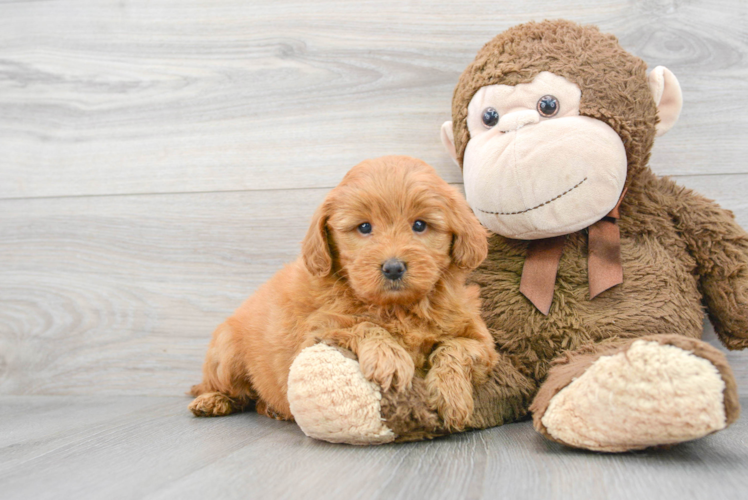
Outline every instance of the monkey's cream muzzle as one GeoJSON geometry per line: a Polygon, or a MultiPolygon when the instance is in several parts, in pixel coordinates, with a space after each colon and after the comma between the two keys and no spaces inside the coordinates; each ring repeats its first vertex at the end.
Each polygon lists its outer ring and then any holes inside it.
{"type": "Polygon", "coordinates": [[[535,123],[527,123],[531,116],[522,110],[516,128],[502,131],[502,121],[513,117],[511,113],[502,118],[496,128],[474,137],[467,145],[463,162],[466,197],[479,220],[493,232],[513,239],[539,239],[567,234],[586,228],[602,218],[615,207],[625,184],[627,164],[624,146],[616,132],[603,122],[582,116],[566,117],[539,121],[539,115],[535,123]]]}
{"type": "Polygon", "coordinates": [[[481,88],[472,99],[468,109],[468,126],[471,137],[464,154],[463,167],[466,196],[477,217],[490,230],[505,237],[517,239],[541,239],[572,233],[585,228],[606,216],[617,204],[626,181],[627,163],[624,145],[616,132],[604,122],[579,115],[580,92],[578,86],[559,76],[544,71],[530,83],[515,86],[497,85],[481,88]],[[558,100],[559,111],[551,117],[543,117],[537,108],[538,100],[547,95],[553,95],[558,100]],[[500,118],[496,126],[488,127],[481,121],[484,111],[490,108],[497,110],[500,118]]]}

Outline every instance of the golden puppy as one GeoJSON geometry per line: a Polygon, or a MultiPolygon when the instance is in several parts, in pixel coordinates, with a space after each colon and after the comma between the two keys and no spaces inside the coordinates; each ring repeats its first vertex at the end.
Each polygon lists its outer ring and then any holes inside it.
{"type": "Polygon", "coordinates": [[[498,358],[490,335],[482,321],[477,287],[465,287],[466,274],[481,263],[487,254],[486,234],[460,194],[441,179],[429,165],[413,158],[393,156],[362,162],[350,171],[317,210],[302,246],[302,255],[266,283],[214,332],[203,368],[203,382],[191,389],[196,398],[189,407],[196,416],[218,416],[242,410],[254,400],[257,411],[273,418],[292,419],[287,398],[287,380],[291,363],[301,350],[320,341],[331,341],[356,353],[363,374],[386,390],[392,386],[399,390],[409,386],[416,371],[425,378],[433,406],[451,429],[462,429],[473,411],[472,385],[483,380],[498,358]]]}

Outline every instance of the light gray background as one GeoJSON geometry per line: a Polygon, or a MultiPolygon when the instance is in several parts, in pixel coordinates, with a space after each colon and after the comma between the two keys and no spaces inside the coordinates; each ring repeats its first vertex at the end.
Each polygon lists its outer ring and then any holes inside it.
{"type": "MultiPolygon", "coordinates": [[[[577,452],[544,441],[525,423],[423,443],[369,449],[329,445],[308,440],[295,426],[248,414],[207,421],[190,418],[182,392],[200,378],[200,365],[212,329],[262,282],[295,256],[314,208],[350,167],[368,157],[404,153],[427,160],[449,182],[460,184],[460,172],[441,148],[438,127],[449,118],[451,94],[459,75],[485,41],[516,23],[560,17],[598,25],[651,65],[666,65],[680,78],[685,102],[680,122],[655,144],[652,168],[721,202],[748,228],[748,1],[382,1],[362,2],[210,0],[0,1],[0,497],[184,497],[293,497],[302,493],[345,498],[500,497],[518,498],[655,495],[682,498],[717,495],[735,499],[748,483],[748,425],[745,418],[723,433],[669,450],[611,457],[577,452]]],[[[742,392],[748,391],[748,355],[730,353],[742,392]]]]}

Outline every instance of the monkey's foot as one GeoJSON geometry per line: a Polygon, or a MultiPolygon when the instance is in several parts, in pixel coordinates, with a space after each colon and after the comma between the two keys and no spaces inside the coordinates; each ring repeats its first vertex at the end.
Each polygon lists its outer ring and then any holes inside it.
{"type": "Polygon", "coordinates": [[[379,386],[365,379],[357,361],[346,356],[338,349],[325,344],[317,344],[303,350],[294,361],[291,367],[288,380],[288,399],[294,419],[305,434],[310,437],[331,442],[363,445],[368,444],[381,444],[393,441],[396,436],[382,421],[380,404],[381,394],[379,386]]]}
{"type": "Polygon", "coordinates": [[[719,351],[700,341],[673,335],[662,335],[630,342],[610,354],[597,357],[580,356],[582,371],[574,375],[573,355],[567,363],[551,370],[548,379],[549,387],[556,383],[556,391],[542,387],[533,405],[533,411],[540,411],[534,417],[536,428],[547,437],[569,446],[604,452],[617,452],[678,443],[699,438],[722,429],[737,418],[739,411],[734,379],[724,357],[719,351]],[[567,378],[567,385],[559,387],[559,378],[567,378]],[[544,397],[547,402],[539,403],[544,397]]]}

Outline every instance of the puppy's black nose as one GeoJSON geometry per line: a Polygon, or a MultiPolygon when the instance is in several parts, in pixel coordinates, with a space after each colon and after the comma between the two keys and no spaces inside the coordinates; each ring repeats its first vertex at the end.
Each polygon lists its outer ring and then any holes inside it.
{"type": "Polygon", "coordinates": [[[390,280],[396,280],[402,277],[406,270],[406,264],[398,259],[392,258],[384,262],[382,266],[382,272],[385,277],[390,280]]]}

